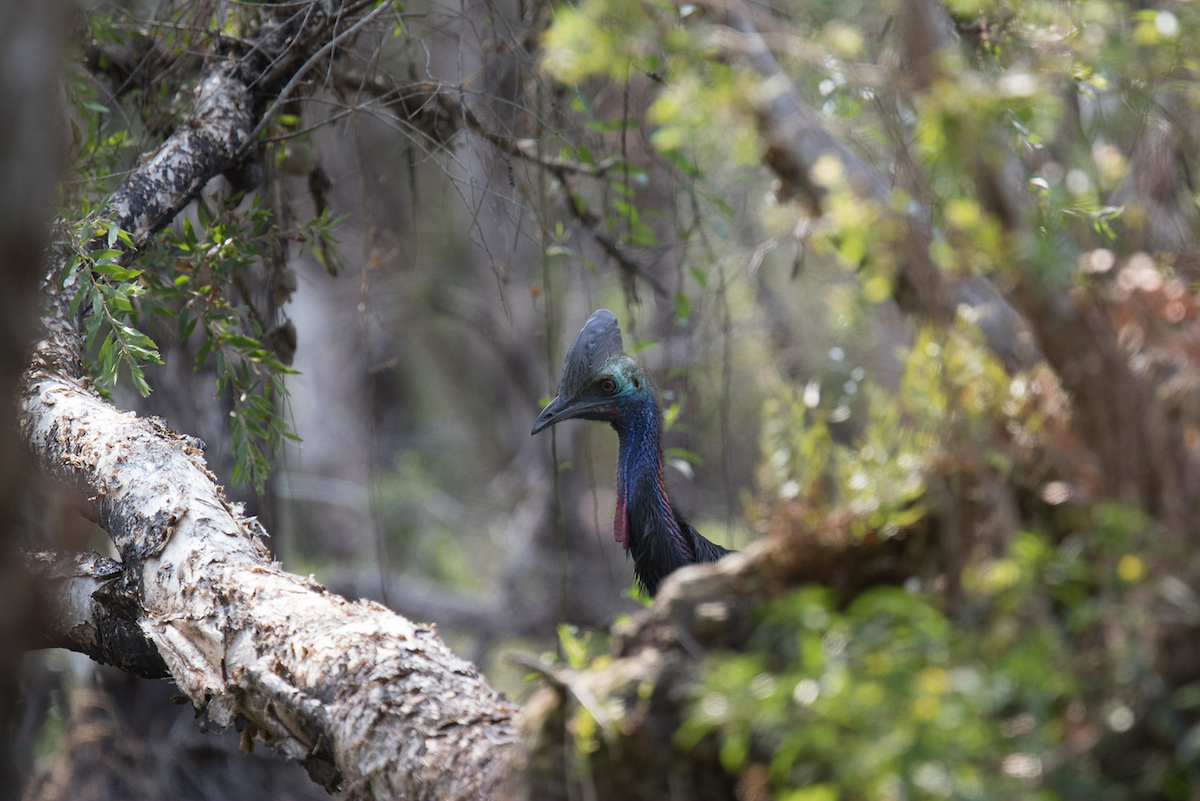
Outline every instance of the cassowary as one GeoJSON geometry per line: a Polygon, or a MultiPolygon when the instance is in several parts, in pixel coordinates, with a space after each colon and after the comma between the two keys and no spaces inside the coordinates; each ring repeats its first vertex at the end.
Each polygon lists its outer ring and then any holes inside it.
{"type": "Polygon", "coordinates": [[[715,561],[730,552],[700,535],[674,507],[666,493],[663,476],[660,411],[653,386],[641,367],[624,352],[620,330],[614,313],[603,308],[591,314],[567,353],[556,397],[539,413],[531,433],[535,434],[563,420],[577,418],[609,422],[618,434],[617,496],[614,523],[614,538],[633,556],[635,581],[651,596],[655,596],[663,579],[677,568],[691,563],[715,561]]]}

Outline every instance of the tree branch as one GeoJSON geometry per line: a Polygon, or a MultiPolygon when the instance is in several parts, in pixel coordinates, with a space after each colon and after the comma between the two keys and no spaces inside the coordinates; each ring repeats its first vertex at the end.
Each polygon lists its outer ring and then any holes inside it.
{"type": "MultiPolygon", "coordinates": [[[[760,138],[765,146],[764,162],[783,184],[783,193],[802,202],[815,215],[822,207],[827,189],[813,178],[815,166],[822,157],[834,156],[841,164],[849,187],[857,196],[874,201],[887,211],[893,184],[883,172],[869,164],[826,130],[820,115],[802,99],[792,82],[782,71],[741,0],[713,0],[706,5],[715,18],[737,31],[743,41],[737,52],[761,77],[765,92],[757,111],[760,138]]],[[[909,207],[901,214],[906,232],[895,278],[894,295],[902,311],[943,323],[952,319],[961,305],[971,309],[990,349],[1011,369],[1032,367],[1040,357],[1026,323],[990,281],[976,274],[945,275],[928,254],[935,233],[923,209],[909,207]]]]}
{"type": "Polygon", "coordinates": [[[124,584],[125,573],[120,563],[93,553],[66,556],[49,552],[36,552],[24,556],[25,569],[54,605],[49,629],[43,632],[46,646],[64,648],[82,653],[103,664],[109,664],[143,678],[163,678],[169,675],[166,666],[153,643],[145,637],[138,624],[140,605],[133,589],[124,584]]]}
{"type": "Polygon", "coordinates": [[[622,162],[614,157],[592,165],[539,153],[537,140],[502,135],[488,128],[461,99],[462,89],[431,82],[416,82],[402,85],[389,83],[382,75],[366,76],[348,71],[341,77],[341,87],[353,91],[369,91],[406,123],[415,125],[439,146],[445,146],[460,130],[467,130],[490,144],[499,152],[542,168],[552,175],[562,188],[567,212],[617,265],[631,283],[635,278],[644,282],[660,297],[669,298],[672,294],[659,279],[612,236],[604,232],[603,220],[592,210],[571,184],[571,178],[576,176],[601,178],[622,162]]]}
{"type": "MultiPolygon", "coordinates": [[[[109,533],[121,556],[122,582],[142,636],[154,646],[179,687],[212,722],[225,727],[240,719],[279,752],[303,762],[315,779],[350,798],[461,798],[491,795],[503,777],[514,738],[513,706],[499,696],[472,665],[455,656],[428,626],[417,625],[369,602],[352,603],[273,563],[262,541],[262,527],[228,502],[191,439],[169,431],[161,422],[119,411],[92,391],[81,370],[82,338],[68,306],[72,288],[47,282],[46,336],[36,348],[22,398],[22,431],[37,460],[53,476],[85,490],[89,514],[109,533]]],[[[256,124],[245,60],[218,64],[203,80],[194,116],[131,175],[113,196],[104,213],[142,246],[212,178],[237,161],[256,124]]],[[[95,562],[80,574],[65,576],[61,586],[72,593],[75,616],[101,600],[90,585],[110,587],[112,563],[95,562]]],[[[278,36],[277,28],[260,41],[262,63],[279,65],[284,47],[292,64],[306,63],[296,42],[320,41],[315,35],[278,36]]],[[[57,276],[69,258],[65,247],[51,249],[47,273],[57,276]]],[[[318,19],[324,14],[295,15],[291,19],[318,19]]]]}

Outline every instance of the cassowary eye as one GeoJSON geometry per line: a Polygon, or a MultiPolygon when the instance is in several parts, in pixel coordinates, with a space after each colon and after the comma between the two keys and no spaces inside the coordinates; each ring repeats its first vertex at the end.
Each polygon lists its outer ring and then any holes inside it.
{"type": "Polygon", "coordinates": [[[611,394],[615,392],[617,388],[617,385],[614,379],[610,378],[604,378],[599,383],[600,390],[605,394],[611,394]]]}

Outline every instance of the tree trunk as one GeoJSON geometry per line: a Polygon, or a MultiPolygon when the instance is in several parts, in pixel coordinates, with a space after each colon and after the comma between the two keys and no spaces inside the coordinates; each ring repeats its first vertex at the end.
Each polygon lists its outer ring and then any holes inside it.
{"type": "Polygon", "coordinates": [[[30,459],[17,431],[15,402],[22,374],[28,365],[28,344],[34,337],[39,279],[52,200],[61,160],[60,146],[61,121],[58,107],[46,99],[56,97],[63,7],[59,2],[34,3],[8,0],[0,4],[0,52],[37,53],[41,58],[8,57],[0,61],[0,100],[6,112],[0,120],[0,254],[0,386],[0,397],[4,404],[0,419],[0,640],[7,646],[0,650],[0,721],[5,721],[4,744],[0,749],[0,797],[17,797],[21,783],[13,753],[17,745],[10,729],[16,724],[14,710],[19,695],[18,676],[22,648],[32,645],[39,619],[36,587],[15,557],[23,502],[31,482],[30,459]]]}

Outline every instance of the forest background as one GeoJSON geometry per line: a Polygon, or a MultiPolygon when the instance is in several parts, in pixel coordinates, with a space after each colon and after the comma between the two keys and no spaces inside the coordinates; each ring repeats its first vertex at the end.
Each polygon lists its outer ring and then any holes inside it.
{"type": "MultiPolygon", "coordinates": [[[[789,2],[367,3],[5,3],[0,88],[12,110],[3,124],[4,388],[21,406],[4,436],[4,637],[30,647],[55,643],[125,668],[102,667],[67,649],[4,656],[5,795],[41,799],[417,797],[646,798],[1194,798],[1200,790],[1200,579],[1198,209],[1193,173],[1200,134],[1200,9],[1188,2],[789,2]],[[213,478],[210,499],[269,574],[311,575],[306,592],[372,599],[411,620],[436,623],[446,659],[473,714],[431,712],[430,730],[480,734],[450,768],[411,750],[429,699],[410,694],[385,768],[340,735],[341,709],[279,661],[235,667],[237,603],[214,577],[180,589],[151,569],[200,515],[193,490],[213,478]],[[615,439],[602,425],[570,424],[534,439],[528,433],[576,329],[597,307],[611,307],[663,400],[671,496],[708,538],[744,551],[714,567],[683,571],[648,610],[610,533],[615,439]],[[190,675],[185,640],[217,618],[220,677],[190,675]],[[212,471],[178,480],[165,452],[212,471]]],[[[272,631],[296,652],[317,645],[278,621],[272,631]]]]}

